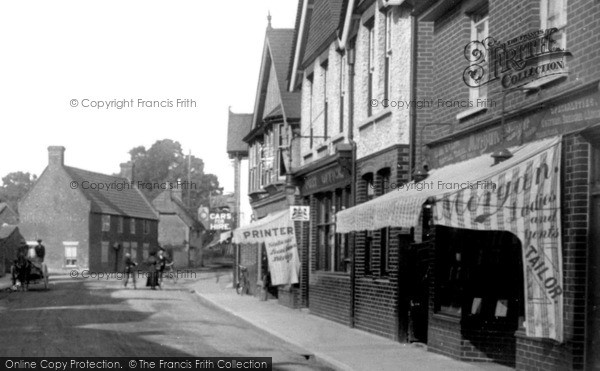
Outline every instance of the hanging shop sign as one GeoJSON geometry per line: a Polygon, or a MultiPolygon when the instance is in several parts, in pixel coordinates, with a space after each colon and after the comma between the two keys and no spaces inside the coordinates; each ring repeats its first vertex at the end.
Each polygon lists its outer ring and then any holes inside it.
{"type": "Polygon", "coordinates": [[[561,245],[561,197],[560,188],[561,160],[561,141],[559,137],[553,145],[534,156],[509,169],[481,181],[489,181],[496,187],[481,187],[467,188],[437,196],[434,208],[435,224],[451,227],[479,230],[498,230],[511,232],[519,238],[522,244],[524,273],[526,290],[525,294],[526,332],[528,336],[548,338],[563,342],[563,283],[561,245]]]}
{"type": "Polygon", "coordinates": [[[505,89],[520,87],[533,81],[551,76],[564,75],[568,72],[566,64],[566,58],[570,53],[560,48],[558,40],[560,36],[557,28],[536,31],[521,35],[506,42],[500,42],[491,37],[481,40],[472,41],[464,47],[464,56],[471,64],[463,71],[463,81],[470,87],[479,87],[498,80],[505,89]]]}
{"type": "Polygon", "coordinates": [[[233,226],[233,218],[230,212],[215,211],[209,213],[209,230],[231,230],[233,226]]]}
{"type": "Polygon", "coordinates": [[[517,145],[521,142],[527,142],[567,133],[583,129],[600,121],[600,94],[588,94],[566,101],[546,106],[544,109],[530,115],[524,115],[508,121],[505,129],[507,134],[505,140],[502,139],[502,127],[499,126],[458,139],[454,140],[450,143],[439,145],[429,150],[428,155],[431,167],[435,168],[490,152],[502,147],[517,145]]]}
{"type": "Polygon", "coordinates": [[[289,210],[269,215],[263,219],[244,227],[234,230],[234,243],[243,244],[264,243],[267,251],[269,270],[271,277],[271,281],[273,285],[282,285],[298,283],[299,276],[300,264],[294,227],[294,223],[291,219],[289,210]]]}

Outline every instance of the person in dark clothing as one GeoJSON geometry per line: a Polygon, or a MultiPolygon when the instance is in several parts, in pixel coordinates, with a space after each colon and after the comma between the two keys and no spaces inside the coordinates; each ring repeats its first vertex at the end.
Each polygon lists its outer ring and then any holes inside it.
{"type": "Polygon", "coordinates": [[[148,271],[148,276],[146,286],[152,288],[150,289],[155,290],[157,285],[159,286],[158,276],[160,267],[159,266],[159,261],[156,255],[156,252],[151,252],[146,262],[149,268],[148,271]]]}
{"type": "Polygon", "coordinates": [[[38,244],[35,246],[35,250],[36,256],[38,261],[37,262],[41,263],[44,261],[45,253],[45,247],[42,243],[42,240],[40,239],[37,240],[38,244]]]}
{"type": "Polygon", "coordinates": [[[127,287],[127,284],[130,276],[131,276],[133,284],[134,289],[136,289],[136,279],[134,269],[135,266],[137,266],[137,263],[133,261],[133,260],[130,253],[126,253],[125,256],[125,278],[124,287],[127,287]]]}
{"type": "Polygon", "coordinates": [[[161,247],[158,252],[158,256],[157,257],[158,261],[159,279],[161,285],[162,285],[163,279],[163,274],[165,269],[169,262],[168,258],[166,257],[165,250],[161,247]]]}

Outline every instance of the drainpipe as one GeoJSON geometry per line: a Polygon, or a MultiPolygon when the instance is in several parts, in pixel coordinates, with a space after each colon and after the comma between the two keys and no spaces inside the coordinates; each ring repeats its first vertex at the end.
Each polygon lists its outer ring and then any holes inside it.
{"type": "MultiPolygon", "coordinates": [[[[351,207],[356,204],[356,143],[353,138],[353,133],[354,127],[353,123],[354,119],[354,86],[355,64],[355,44],[353,47],[345,51],[348,55],[347,59],[349,66],[349,87],[348,91],[349,93],[348,102],[349,111],[348,130],[349,130],[348,139],[352,147],[351,162],[351,195],[350,199],[351,207]]],[[[355,328],[355,306],[356,272],[355,255],[356,247],[356,240],[353,238],[351,249],[351,261],[350,284],[350,291],[351,295],[350,302],[350,327],[355,328]]],[[[352,231],[353,236],[356,234],[352,231]]]]}

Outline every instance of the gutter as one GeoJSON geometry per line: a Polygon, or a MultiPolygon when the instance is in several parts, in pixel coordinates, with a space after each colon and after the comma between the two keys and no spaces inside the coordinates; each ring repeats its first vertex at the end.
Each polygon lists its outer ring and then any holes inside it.
{"type": "Polygon", "coordinates": [[[350,27],[354,10],[355,1],[353,0],[349,0],[349,2],[344,23],[344,27],[343,31],[342,38],[338,40],[338,45],[339,49],[343,50],[346,48],[346,44],[348,40],[348,36],[350,31],[350,27]]]}
{"type": "Polygon", "coordinates": [[[290,77],[290,84],[288,88],[289,92],[294,92],[295,88],[297,73],[299,63],[301,46],[303,38],[305,22],[306,22],[306,15],[308,7],[308,0],[303,0],[302,10],[300,24],[298,32],[298,39],[297,37],[295,52],[293,65],[292,69],[292,73],[290,77]]]}

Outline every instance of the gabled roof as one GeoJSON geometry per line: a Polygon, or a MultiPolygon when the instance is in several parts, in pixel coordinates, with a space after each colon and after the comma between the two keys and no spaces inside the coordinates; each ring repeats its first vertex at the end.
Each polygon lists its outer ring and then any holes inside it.
{"type": "MultiPolygon", "coordinates": [[[[301,107],[301,96],[300,92],[289,92],[287,88],[288,83],[287,79],[289,67],[292,60],[294,29],[273,29],[269,24],[265,34],[265,39],[256,96],[254,114],[252,125],[252,129],[249,134],[255,133],[261,126],[263,121],[270,118],[265,111],[276,112],[285,120],[289,121],[298,121],[300,117],[301,107]],[[277,100],[267,101],[268,93],[277,100]],[[282,108],[278,110],[272,107],[274,102],[282,108]],[[270,85],[268,81],[275,81],[277,85],[270,85]],[[269,103],[269,107],[265,108],[266,103],[269,103]]],[[[249,136],[245,138],[248,143],[249,136]]]]}
{"type": "Polygon", "coordinates": [[[91,212],[96,213],[116,215],[146,219],[157,220],[158,217],[151,205],[138,188],[131,186],[131,182],[125,178],[97,173],[67,166],[63,167],[72,179],[80,184],[86,180],[90,184],[115,184],[114,188],[104,189],[100,190],[81,187],[78,188],[91,203],[91,212]],[[120,190],[116,188],[116,184],[129,184],[120,190]]]}
{"type": "Polygon", "coordinates": [[[294,33],[294,29],[267,29],[267,41],[274,65],[284,111],[286,119],[295,119],[300,118],[301,106],[301,96],[299,92],[289,92],[287,89],[287,77],[288,71],[292,58],[292,54],[294,33]]]}
{"type": "Polygon", "coordinates": [[[337,36],[337,31],[341,20],[344,16],[343,12],[344,8],[344,0],[314,0],[314,7],[310,19],[305,20],[310,23],[303,31],[308,32],[308,36],[301,65],[305,67],[310,64],[324,51],[328,48],[332,41],[336,40],[337,36]]]}
{"type": "Polygon", "coordinates": [[[231,155],[237,154],[247,156],[248,154],[248,144],[243,141],[243,138],[250,132],[252,124],[253,114],[239,113],[235,113],[229,110],[227,140],[227,153],[231,155]]]}
{"type": "Polygon", "coordinates": [[[177,215],[188,227],[193,228],[200,229],[203,227],[200,222],[196,219],[195,215],[191,213],[186,209],[181,200],[176,197],[171,190],[165,190],[158,195],[152,202],[152,204],[162,218],[163,215],[177,215]]]}

